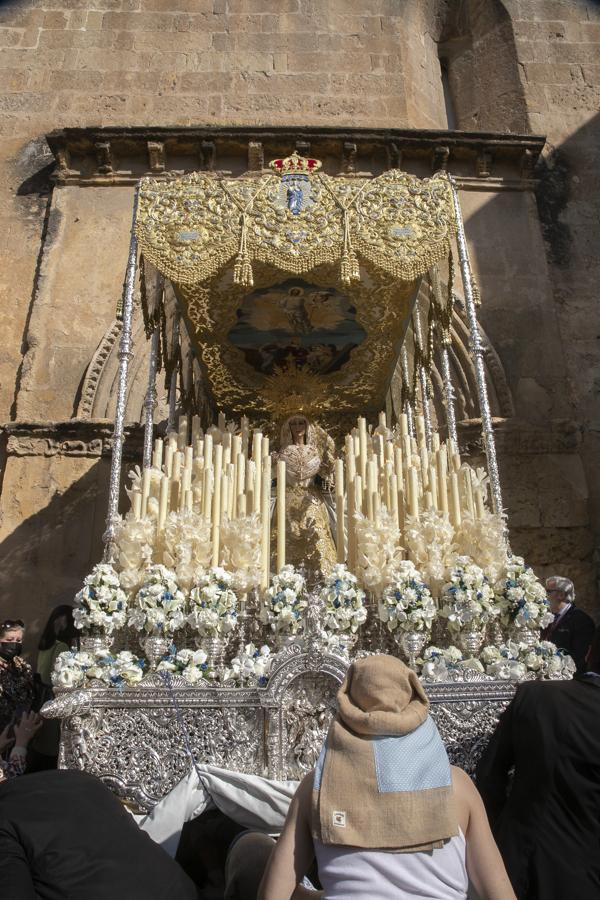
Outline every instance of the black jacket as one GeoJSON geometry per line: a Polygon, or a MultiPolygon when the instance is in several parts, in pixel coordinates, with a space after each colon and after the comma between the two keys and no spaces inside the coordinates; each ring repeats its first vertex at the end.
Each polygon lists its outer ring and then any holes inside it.
{"type": "Polygon", "coordinates": [[[586,666],[585,659],[593,638],[595,630],[594,620],[586,613],[573,604],[560,620],[555,628],[551,625],[542,633],[542,638],[554,642],[558,648],[563,650],[572,656],[579,672],[584,671],[586,666]]]}
{"type": "Polygon", "coordinates": [[[518,900],[600,900],[600,677],[580,675],[571,681],[526,683],[519,686],[513,700],[503,715],[478,765],[476,779],[518,900]],[[509,771],[513,765],[515,770],[509,794],[509,771]]]}
{"type": "Polygon", "coordinates": [[[195,900],[197,894],[193,884],[173,860],[141,830],[111,791],[96,778],[76,771],[46,771],[13,779],[0,785],[0,895],[3,900],[146,900],[195,900]]]}

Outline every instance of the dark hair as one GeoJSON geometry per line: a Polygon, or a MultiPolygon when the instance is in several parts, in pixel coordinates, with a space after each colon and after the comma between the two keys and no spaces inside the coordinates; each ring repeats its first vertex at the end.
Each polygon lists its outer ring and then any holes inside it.
{"type": "Polygon", "coordinates": [[[59,637],[56,633],[54,627],[55,621],[64,615],[68,621],[65,629],[60,635],[60,639],[69,645],[73,640],[77,633],[74,625],[73,616],[73,607],[69,605],[65,604],[56,607],[52,610],[41,635],[38,647],[39,651],[51,648],[59,637]]]}
{"type": "Polygon", "coordinates": [[[587,669],[591,671],[600,672],[600,626],[596,628],[591,644],[587,661],[587,669]]]}

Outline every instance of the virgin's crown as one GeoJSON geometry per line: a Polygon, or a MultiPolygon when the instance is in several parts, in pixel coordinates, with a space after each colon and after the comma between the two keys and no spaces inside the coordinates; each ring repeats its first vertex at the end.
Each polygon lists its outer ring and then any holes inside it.
{"type": "Polygon", "coordinates": [[[299,156],[295,151],[289,157],[272,160],[269,165],[276,173],[282,176],[289,175],[309,175],[319,170],[322,165],[321,161],[313,158],[307,158],[299,156]]]}

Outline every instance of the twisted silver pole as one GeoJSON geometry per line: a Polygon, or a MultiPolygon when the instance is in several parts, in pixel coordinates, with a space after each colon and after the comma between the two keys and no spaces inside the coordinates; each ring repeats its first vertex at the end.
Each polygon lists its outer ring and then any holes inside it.
{"type": "MultiPolygon", "coordinates": [[[[408,389],[409,381],[408,357],[405,345],[403,343],[401,350],[401,367],[403,382],[408,389]]],[[[404,403],[404,411],[407,417],[407,422],[409,434],[414,437],[415,433],[414,419],[413,410],[408,399],[404,403]]]]}
{"type": "Polygon", "coordinates": [[[143,451],[143,468],[151,467],[153,444],[154,414],[157,403],[156,376],[158,365],[159,344],[160,336],[159,326],[156,326],[151,339],[150,353],[147,390],[144,403],[144,428],[143,451]]]}
{"type": "Polygon", "coordinates": [[[118,511],[124,437],[124,426],[129,363],[133,355],[132,344],[132,327],[133,307],[137,253],[137,240],[135,232],[139,194],[139,184],[135,187],[133,206],[131,232],[128,259],[123,294],[122,317],[122,328],[118,355],[119,361],[116,410],[114,425],[109,491],[108,511],[106,519],[106,529],[103,535],[105,561],[109,561],[113,558],[116,528],[119,518],[118,511]]]}
{"type": "MultiPolygon", "coordinates": [[[[423,366],[419,364],[418,373],[421,396],[422,411],[424,421],[426,444],[428,449],[431,450],[432,427],[429,400],[429,396],[427,380],[427,374],[423,366]]],[[[423,342],[420,313],[418,303],[415,307],[413,318],[413,325],[417,342],[422,352],[423,348],[423,342]]]]}
{"type": "Polygon", "coordinates": [[[456,419],[454,403],[455,395],[451,375],[448,347],[444,342],[441,347],[441,356],[442,372],[444,391],[444,402],[446,413],[446,418],[448,435],[454,446],[455,450],[458,450],[458,443],[456,419]]]}
{"type": "Polygon", "coordinates": [[[452,176],[449,176],[457,226],[457,242],[465,300],[465,305],[470,331],[470,349],[474,364],[479,396],[479,402],[482,424],[482,433],[487,460],[488,471],[492,490],[492,500],[494,512],[503,514],[503,506],[492,419],[486,382],[483,354],[477,319],[475,302],[473,292],[471,268],[460,206],[455,182],[452,176]]]}
{"type": "MultiPolygon", "coordinates": [[[[166,433],[168,434],[178,430],[176,414],[177,410],[177,368],[174,367],[171,375],[168,394],[169,408],[166,433]]],[[[179,340],[179,322],[177,319],[174,324],[175,334],[175,339],[179,340]]]]}

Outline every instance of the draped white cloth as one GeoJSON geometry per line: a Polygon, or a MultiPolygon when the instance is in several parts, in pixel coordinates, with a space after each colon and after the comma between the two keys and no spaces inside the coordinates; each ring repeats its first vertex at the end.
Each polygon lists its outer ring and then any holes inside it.
{"type": "Polygon", "coordinates": [[[216,808],[241,825],[249,829],[271,833],[281,831],[292,798],[298,786],[297,781],[275,781],[257,776],[243,774],[214,766],[204,765],[191,770],[153,809],[149,814],[135,816],[139,826],[174,858],[178,845],[181,831],[184,823],[200,815],[207,809],[216,808]]]}

